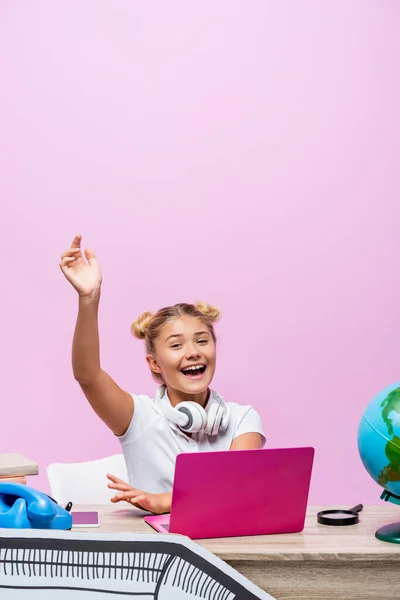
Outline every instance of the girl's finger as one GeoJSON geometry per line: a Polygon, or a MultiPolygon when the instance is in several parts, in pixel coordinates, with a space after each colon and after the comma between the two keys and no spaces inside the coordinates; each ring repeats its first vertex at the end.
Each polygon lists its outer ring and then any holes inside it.
{"type": "Polygon", "coordinates": [[[116,497],[118,496],[114,496],[110,498],[110,500],[112,503],[116,503],[123,500],[123,499],[116,497]]]}
{"type": "Polygon", "coordinates": [[[117,503],[123,501],[127,502],[142,509],[146,510],[150,510],[150,502],[146,495],[139,495],[132,497],[122,497],[118,494],[110,499],[112,503],[117,503]]]}
{"type": "Polygon", "coordinates": [[[85,250],[85,255],[89,263],[90,263],[91,260],[96,258],[92,250],[88,249],[85,250]]]}
{"type": "Polygon", "coordinates": [[[81,242],[82,236],[81,234],[77,234],[74,238],[71,245],[72,248],[79,248],[81,242]]]}
{"type": "Polygon", "coordinates": [[[130,501],[130,500],[129,496],[128,498],[121,495],[121,493],[117,493],[117,494],[111,497],[110,500],[112,502],[117,503],[115,502],[126,501],[130,501]]]}
{"type": "Polygon", "coordinates": [[[122,491],[128,491],[132,488],[127,484],[119,483],[109,483],[108,486],[110,489],[114,489],[122,491]]]}
{"type": "Polygon", "coordinates": [[[70,248],[62,254],[61,259],[62,259],[68,256],[74,256],[80,253],[80,248],[70,248]]]}
{"type": "Polygon", "coordinates": [[[121,496],[121,494],[117,494],[109,499],[113,503],[123,502],[123,501],[127,502],[132,503],[136,502],[136,498],[140,496],[137,495],[133,496],[121,496]]]}
{"type": "Polygon", "coordinates": [[[112,481],[116,483],[127,483],[120,479],[114,475],[107,473],[106,476],[112,481]]]}
{"type": "Polygon", "coordinates": [[[75,257],[64,257],[60,263],[60,267],[63,267],[68,265],[76,261],[75,257]]]}
{"type": "Polygon", "coordinates": [[[144,493],[140,490],[136,490],[135,488],[131,488],[127,491],[121,491],[116,494],[116,498],[117,497],[124,499],[134,498],[139,495],[141,495],[144,493]]]}
{"type": "Polygon", "coordinates": [[[147,506],[149,505],[149,502],[147,497],[142,495],[143,496],[137,496],[136,498],[129,500],[130,503],[140,508],[147,510],[147,506]]]}

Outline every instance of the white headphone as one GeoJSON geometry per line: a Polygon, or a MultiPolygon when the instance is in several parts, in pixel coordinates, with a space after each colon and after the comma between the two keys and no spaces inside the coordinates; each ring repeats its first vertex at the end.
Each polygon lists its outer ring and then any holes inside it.
{"type": "Polygon", "coordinates": [[[171,406],[167,395],[165,386],[161,386],[157,391],[157,405],[164,416],[179,427],[183,431],[189,433],[195,433],[204,430],[205,434],[210,436],[215,435],[220,431],[225,431],[229,423],[229,410],[222,397],[218,394],[212,391],[207,404],[207,412],[202,406],[195,402],[191,401],[185,401],[178,404],[174,407],[171,406]]]}

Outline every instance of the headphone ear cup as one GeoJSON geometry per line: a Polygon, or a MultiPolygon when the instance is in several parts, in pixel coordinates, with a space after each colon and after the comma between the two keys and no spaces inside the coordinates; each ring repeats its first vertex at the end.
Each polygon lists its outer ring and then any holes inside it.
{"type": "Polygon", "coordinates": [[[224,408],[222,403],[216,403],[211,406],[207,414],[207,423],[205,429],[205,433],[210,436],[213,436],[218,434],[223,417],[224,413],[224,408]]]}
{"type": "Polygon", "coordinates": [[[225,431],[228,427],[230,419],[230,410],[223,400],[220,400],[218,403],[211,406],[207,414],[207,423],[205,429],[205,433],[208,435],[217,435],[220,430],[225,431]]]}
{"type": "Polygon", "coordinates": [[[225,404],[223,413],[221,421],[220,430],[224,431],[228,428],[230,420],[231,412],[230,407],[226,404],[225,404]]]}
{"type": "Polygon", "coordinates": [[[190,433],[196,433],[204,429],[206,425],[207,421],[207,414],[205,410],[202,406],[195,402],[189,401],[179,403],[174,409],[182,413],[187,416],[188,420],[187,425],[180,425],[180,428],[184,431],[190,433]]]}

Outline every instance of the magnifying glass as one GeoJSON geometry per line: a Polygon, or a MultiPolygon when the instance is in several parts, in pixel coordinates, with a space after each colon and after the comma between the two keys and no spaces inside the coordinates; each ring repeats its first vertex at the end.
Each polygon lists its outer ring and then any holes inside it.
{"type": "Polygon", "coordinates": [[[318,523],[325,525],[337,526],[341,526],[357,524],[359,521],[359,513],[363,508],[363,504],[359,504],[347,510],[327,510],[321,511],[317,513],[317,519],[318,523]]]}

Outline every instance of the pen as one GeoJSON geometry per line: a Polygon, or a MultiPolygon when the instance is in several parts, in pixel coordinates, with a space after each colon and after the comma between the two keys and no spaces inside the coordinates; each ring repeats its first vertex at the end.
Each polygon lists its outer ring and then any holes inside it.
{"type": "Polygon", "coordinates": [[[65,510],[69,512],[70,512],[73,505],[73,503],[72,502],[68,502],[66,506],[65,505],[65,510]]]}

